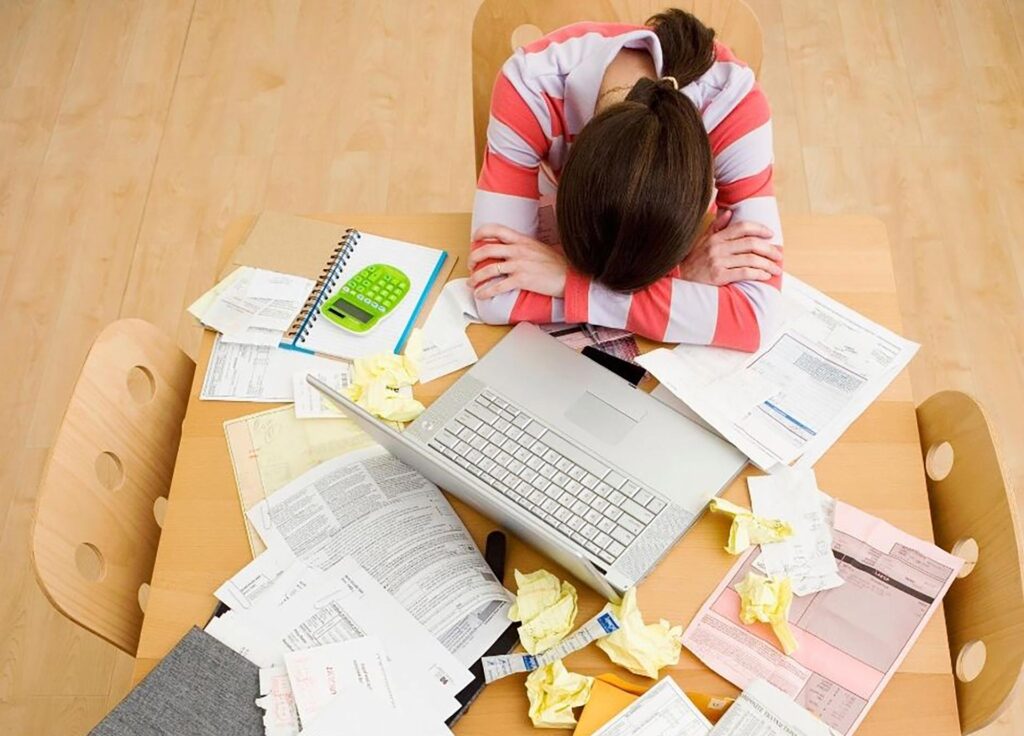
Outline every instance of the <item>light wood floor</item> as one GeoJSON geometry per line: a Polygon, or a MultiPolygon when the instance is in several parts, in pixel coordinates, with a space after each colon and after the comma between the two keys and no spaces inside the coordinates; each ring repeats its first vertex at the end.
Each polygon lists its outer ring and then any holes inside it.
{"type": "MultiPolygon", "coordinates": [[[[0,731],[7,734],[84,734],[125,690],[128,659],[54,613],[35,586],[28,555],[28,529],[40,468],[85,351],[102,325],[119,316],[142,315],[177,337],[186,351],[196,350],[198,335],[182,308],[210,284],[223,230],[237,215],[272,208],[295,212],[467,210],[473,190],[469,39],[475,0],[364,2],[309,1],[89,0],[59,2],[0,0],[0,362],[9,403],[0,420],[0,731]]],[[[873,213],[885,219],[893,243],[907,334],[924,344],[910,371],[919,399],[948,386],[978,394],[993,416],[1013,479],[1024,479],[1024,154],[1024,3],[1012,0],[751,0],[765,28],[763,82],[774,108],[779,196],[784,212],[873,213]]],[[[986,733],[1024,733],[1024,709],[1017,709],[986,733]]]]}

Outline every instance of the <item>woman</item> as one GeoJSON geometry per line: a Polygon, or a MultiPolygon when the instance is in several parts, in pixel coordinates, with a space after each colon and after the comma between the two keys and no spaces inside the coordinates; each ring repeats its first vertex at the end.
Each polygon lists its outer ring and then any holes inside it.
{"type": "Polygon", "coordinates": [[[692,15],[673,9],[652,17],[645,26],[583,22],[562,28],[520,49],[504,64],[493,91],[487,145],[474,205],[471,280],[481,317],[490,323],[537,322],[587,322],[626,329],[659,341],[696,343],[753,351],[772,327],[780,307],[782,239],[772,181],[772,139],[769,107],[751,72],[692,15]]]}

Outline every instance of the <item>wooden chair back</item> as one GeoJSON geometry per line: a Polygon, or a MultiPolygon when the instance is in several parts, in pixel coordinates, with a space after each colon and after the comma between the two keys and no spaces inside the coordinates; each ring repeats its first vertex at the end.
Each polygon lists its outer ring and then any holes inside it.
{"type": "Polygon", "coordinates": [[[995,720],[1010,703],[1024,669],[1024,582],[1022,576],[1021,533],[1014,496],[1001,469],[997,449],[982,409],[970,395],[947,390],[929,397],[917,410],[936,544],[968,561],[960,578],[953,583],[944,603],[961,725],[964,734],[975,732],[995,720]]]}
{"type": "Polygon", "coordinates": [[[763,56],[763,39],[760,24],[752,9],[742,0],[624,0],[483,0],[474,19],[472,43],[472,78],[477,172],[481,169],[489,114],[491,92],[499,70],[514,50],[560,27],[580,21],[643,23],[646,19],[670,6],[691,12],[716,31],[716,36],[731,48],[758,76],[763,56]]]}
{"type": "Polygon", "coordinates": [[[137,319],[122,319],[107,326],[96,339],[86,359],[56,437],[40,484],[32,538],[32,553],[37,579],[46,596],[61,613],[134,656],[137,650],[145,599],[154,563],[164,507],[178,449],[182,424],[195,366],[176,344],[150,323],[137,319]]]}

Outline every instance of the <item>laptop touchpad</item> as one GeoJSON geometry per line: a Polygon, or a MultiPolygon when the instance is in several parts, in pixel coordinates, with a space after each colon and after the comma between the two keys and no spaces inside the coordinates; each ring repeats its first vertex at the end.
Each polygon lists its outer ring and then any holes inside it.
{"type": "Polygon", "coordinates": [[[598,396],[588,391],[582,394],[566,412],[565,416],[574,423],[599,439],[610,444],[617,444],[638,422],[598,396]]]}

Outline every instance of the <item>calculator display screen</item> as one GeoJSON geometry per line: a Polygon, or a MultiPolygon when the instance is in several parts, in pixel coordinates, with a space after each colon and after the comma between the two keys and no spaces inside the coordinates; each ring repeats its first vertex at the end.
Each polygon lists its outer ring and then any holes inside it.
{"type": "Polygon", "coordinates": [[[329,309],[341,315],[351,317],[361,322],[366,323],[372,319],[373,315],[348,302],[343,299],[339,299],[332,304],[329,309]]]}

